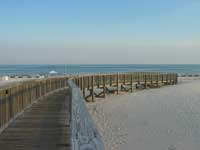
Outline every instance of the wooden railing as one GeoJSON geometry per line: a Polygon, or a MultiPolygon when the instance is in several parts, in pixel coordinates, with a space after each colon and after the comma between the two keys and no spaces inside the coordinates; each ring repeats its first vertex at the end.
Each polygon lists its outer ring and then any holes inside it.
{"type": "Polygon", "coordinates": [[[87,75],[53,78],[23,82],[12,86],[0,89],[0,133],[7,127],[9,123],[13,120],[27,108],[31,106],[35,102],[39,99],[46,95],[50,93],[69,86],[70,104],[70,115],[72,135],[72,140],[75,147],[74,150],[77,150],[80,146],[84,149],[92,149],[92,145],[85,139],[92,141],[93,145],[97,142],[98,149],[95,150],[100,150],[104,149],[98,132],[87,111],[87,107],[85,106],[84,99],[86,100],[90,97],[94,102],[95,97],[101,94],[105,97],[106,92],[114,91],[117,94],[123,90],[132,92],[136,89],[141,87],[144,89],[154,87],[160,87],[160,86],[176,84],[178,83],[178,78],[177,74],[171,73],[121,73],[119,74],[109,74],[87,75]],[[85,117],[80,114],[85,114],[88,118],[82,119],[85,117]],[[100,92],[96,92],[96,89],[100,89],[100,92]],[[76,139],[81,139],[80,141],[76,139]],[[82,143],[84,145],[79,145],[82,143]],[[89,143],[89,145],[86,144],[89,143]]]}
{"type": "Polygon", "coordinates": [[[69,81],[69,93],[71,109],[70,108],[71,119],[70,119],[72,135],[71,134],[72,146],[72,150],[85,150],[89,149],[94,150],[104,150],[104,146],[103,142],[94,122],[88,112],[87,107],[84,101],[90,96],[93,102],[95,98],[95,96],[102,94],[104,98],[109,87],[115,87],[114,90],[117,94],[128,86],[129,87],[129,91],[133,92],[134,88],[138,87],[142,85],[143,89],[150,87],[159,87],[165,85],[175,84],[178,82],[177,78],[177,74],[171,74],[149,73],[126,73],[122,74],[108,74],[90,75],[76,76],[72,77],[69,81]],[[101,92],[96,93],[95,89],[99,89],[101,92]],[[85,94],[89,91],[89,96],[85,94]]]}
{"type": "Polygon", "coordinates": [[[24,109],[31,106],[31,104],[49,93],[65,87],[67,87],[67,82],[68,78],[67,77],[64,77],[60,78],[51,78],[39,80],[28,81],[8,86],[10,87],[5,87],[0,89],[0,134],[7,126],[7,125],[21,113],[22,113],[24,109]]]}
{"type": "Polygon", "coordinates": [[[76,86],[72,80],[69,80],[68,82],[69,88],[68,93],[69,93],[71,109],[70,110],[71,117],[70,121],[71,131],[71,149],[74,150],[104,150],[104,144],[100,135],[97,129],[96,125],[93,120],[89,113],[83,97],[81,93],[79,88],[76,86]]]}
{"type": "Polygon", "coordinates": [[[84,98],[86,99],[90,96],[93,102],[95,98],[95,93],[94,89],[99,88],[99,89],[103,89],[102,91],[104,95],[107,91],[108,87],[115,87],[116,89],[116,93],[118,94],[120,90],[123,90],[119,87],[124,87],[121,85],[128,85],[130,86],[130,90],[132,93],[134,89],[141,86],[142,85],[144,89],[154,87],[159,87],[164,85],[168,85],[177,84],[178,80],[178,75],[175,73],[147,73],[141,72],[143,73],[130,73],[110,74],[105,74],[81,76],[77,76],[73,78],[74,83],[79,87],[82,92],[84,98]],[[88,94],[86,95],[87,92],[89,91],[89,96],[88,94]]]}

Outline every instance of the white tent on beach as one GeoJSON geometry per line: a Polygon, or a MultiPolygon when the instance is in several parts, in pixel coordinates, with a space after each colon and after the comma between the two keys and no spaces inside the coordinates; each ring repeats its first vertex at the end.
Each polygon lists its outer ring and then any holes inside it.
{"type": "Polygon", "coordinates": [[[53,70],[48,73],[51,75],[55,75],[59,73],[57,72],[53,70]]]}

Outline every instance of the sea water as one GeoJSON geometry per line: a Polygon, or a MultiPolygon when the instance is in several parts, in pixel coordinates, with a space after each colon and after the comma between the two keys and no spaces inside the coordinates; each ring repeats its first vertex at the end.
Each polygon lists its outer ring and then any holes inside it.
{"type": "Polygon", "coordinates": [[[172,64],[169,65],[165,64],[73,64],[75,65],[69,64],[63,64],[61,65],[0,65],[0,75],[27,75],[40,74],[44,75],[49,73],[49,72],[53,70],[59,73],[60,74],[70,74],[91,73],[98,73],[119,72],[172,72],[177,73],[181,75],[183,74],[186,75],[196,75],[200,74],[200,64],[180,64],[182,65],[172,64]]]}

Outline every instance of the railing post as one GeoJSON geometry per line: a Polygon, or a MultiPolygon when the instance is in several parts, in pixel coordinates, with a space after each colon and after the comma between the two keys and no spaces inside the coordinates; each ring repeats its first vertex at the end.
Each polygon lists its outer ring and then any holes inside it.
{"type": "Polygon", "coordinates": [[[169,74],[169,80],[171,86],[172,83],[172,74],[169,74]]]}
{"type": "Polygon", "coordinates": [[[97,86],[98,89],[100,86],[100,75],[98,75],[97,86]]]}
{"type": "Polygon", "coordinates": [[[51,79],[49,79],[49,90],[52,91],[51,86],[51,79]]]}
{"type": "Polygon", "coordinates": [[[153,82],[153,76],[154,75],[150,74],[151,82],[151,86],[153,82]]]}
{"type": "Polygon", "coordinates": [[[43,96],[42,89],[42,82],[39,82],[39,88],[40,96],[43,96]]]}
{"type": "Polygon", "coordinates": [[[105,96],[106,85],[105,80],[105,75],[103,75],[103,86],[104,98],[105,96]]]}
{"type": "Polygon", "coordinates": [[[174,82],[174,74],[171,74],[171,83],[173,86],[174,82]]]}
{"type": "MultiPolygon", "coordinates": [[[[69,92],[69,122],[71,129],[72,127],[72,91],[73,93],[72,89],[73,90],[70,86],[68,90],[69,92]]],[[[77,80],[73,79],[75,83],[75,81],[77,80]]]]}
{"type": "Polygon", "coordinates": [[[174,74],[174,84],[176,84],[176,74],[174,74]]]}
{"type": "Polygon", "coordinates": [[[168,74],[166,74],[166,85],[168,85],[168,74]]]}
{"type": "Polygon", "coordinates": [[[131,72],[130,76],[131,74],[131,92],[133,92],[133,74],[131,72]]]}
{"type": "Polygon", "coordinates": [[[79,75],[78,78],[78,86],[81,90],[81,79],[79,75]]]}
{"type": "Polygon", "coordinates": [[[138,84],[140,84],[140,74],[138,73],[137,77],[138,77],[137,81],[138,79],[138,84]]]}
{"type": "Polygon", "coordinates": [[[6,124],[8,121],[8,107],[9,109],[8,105],[9,99],[8,101],[9,96],[8,98],[9,92],[9,90],[6,90],[6,124]]]}
{"type": "Polygon", "coordinates": [[[158,88],[159,84],[159,75],[157,73],[156,80],[156,85],[158,88]]]}
{"type": "Polygon", "coordinates": [[[174,74],[174,84],[177,84],[177,76],[178,75],[174,74]]]}
{"type": "Polygon", "coordinates": [[[126,83],[126,75],[124,73],[123,78],[123,85],[127,84],[126,83]]]}
{"type": "Polygon", "coordinates": [[[8,100],[7,102],[7,96],[5,92],[7,91],[4,91],[5,104],[5,117],[4,124],[8,123],[7,122],[7,104],[8,100]]]}
{"type": "Polygon", "coordinates": [[[110,86],[112,86],[112,75],[110,75],[110,86]]]}
{"type": "Polygon", "coordinates": [[[79,85],[79,75],[77,78],[77,87],[80,88],[79,85]]]}
{"type": "Polygon", "coordinates": [[[25,109],[24,108],[24,86],[23,85],[21,86],[22,90],[22,109],[21,110],[25,109]]]}
{"type": "Polygon", "coordinates": [[[87,79],[88,83],[87,84],[87,89],[90,90],[90,76],[88,76],[87,79]]]}
{"type": "Polygon", "coordinates": [[[2,112],[3,108],[3,102],[1,94],[1,90],[0,92],[0,129],[3,125],[2,122],[3,116],[2,112]]]}
{"type": "Polygon", "coordinates": [[[117,94],[119,94],[119,74],[117,72],[117,94]]]}
{"type": "Polygon", "coordinates": [[[3,105],[2,111],[3,109],[2,114],[3,112],[3,119],[2,120],[4,126],[5,124],[5,120],[6,116],[5,111],[6,113],[6,99],[4,91],[2,91],[2,95],[3,105]]]}
{"type": "Polygon", "coordinates": [[[85,81],[84,79],[86,78],[82,77],[82,86],[83,96],[85,99],[85,83],[84,85],[85,81]]]}
{"type": "Polygon", "coordinates": [[[3,127],[5,124],[5,100],[6,102],[5,98],[4,91],[1,91],[2,105],[2,109],[1,110],[2,114],[1,112],[2,116],[1,121],[3,127]]]}
{"type": "Polygon", "coordinates": [[[80,89],[82,92],[83,88],[83,82],[82,78],[83,80],[82,75],[80,78],[79,76],[80,82],[80,89]]]}
{"type": "Polygon", "coordinates": [[[145,73],[144,78],[144,87],[146,90],[147,86],[147,75],[145,73]]]}
{"type": "Polygon", "coordinates": [[[92,102],[94,102],[94,77],[93,75],[91,79],[92,81],[92,88],[91,93],[92,91],[91,95],[92,93],[92,102]]]}
{"type": "Polygon", "coordinates": [[[9,93],[10,109],[10,115],[9,120],[13,118],[12,117],[14,116],[14,103],[12,91],[12,88],[10,88],[9,93]]]}

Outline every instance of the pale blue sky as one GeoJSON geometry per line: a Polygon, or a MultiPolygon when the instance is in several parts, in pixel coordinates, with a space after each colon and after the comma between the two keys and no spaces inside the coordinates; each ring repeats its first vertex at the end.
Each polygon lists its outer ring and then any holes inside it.
{"type": "Polygon", "coordinates": [[[200,31],[200,0],[97,0],[33,0],[0,0],[0,64],[41,64],[68,63],[73,64],[78,63],[127,63],[131,64],[146,63],[157,63],[161,64],[166,63],[200,63],[200,31]]]}

